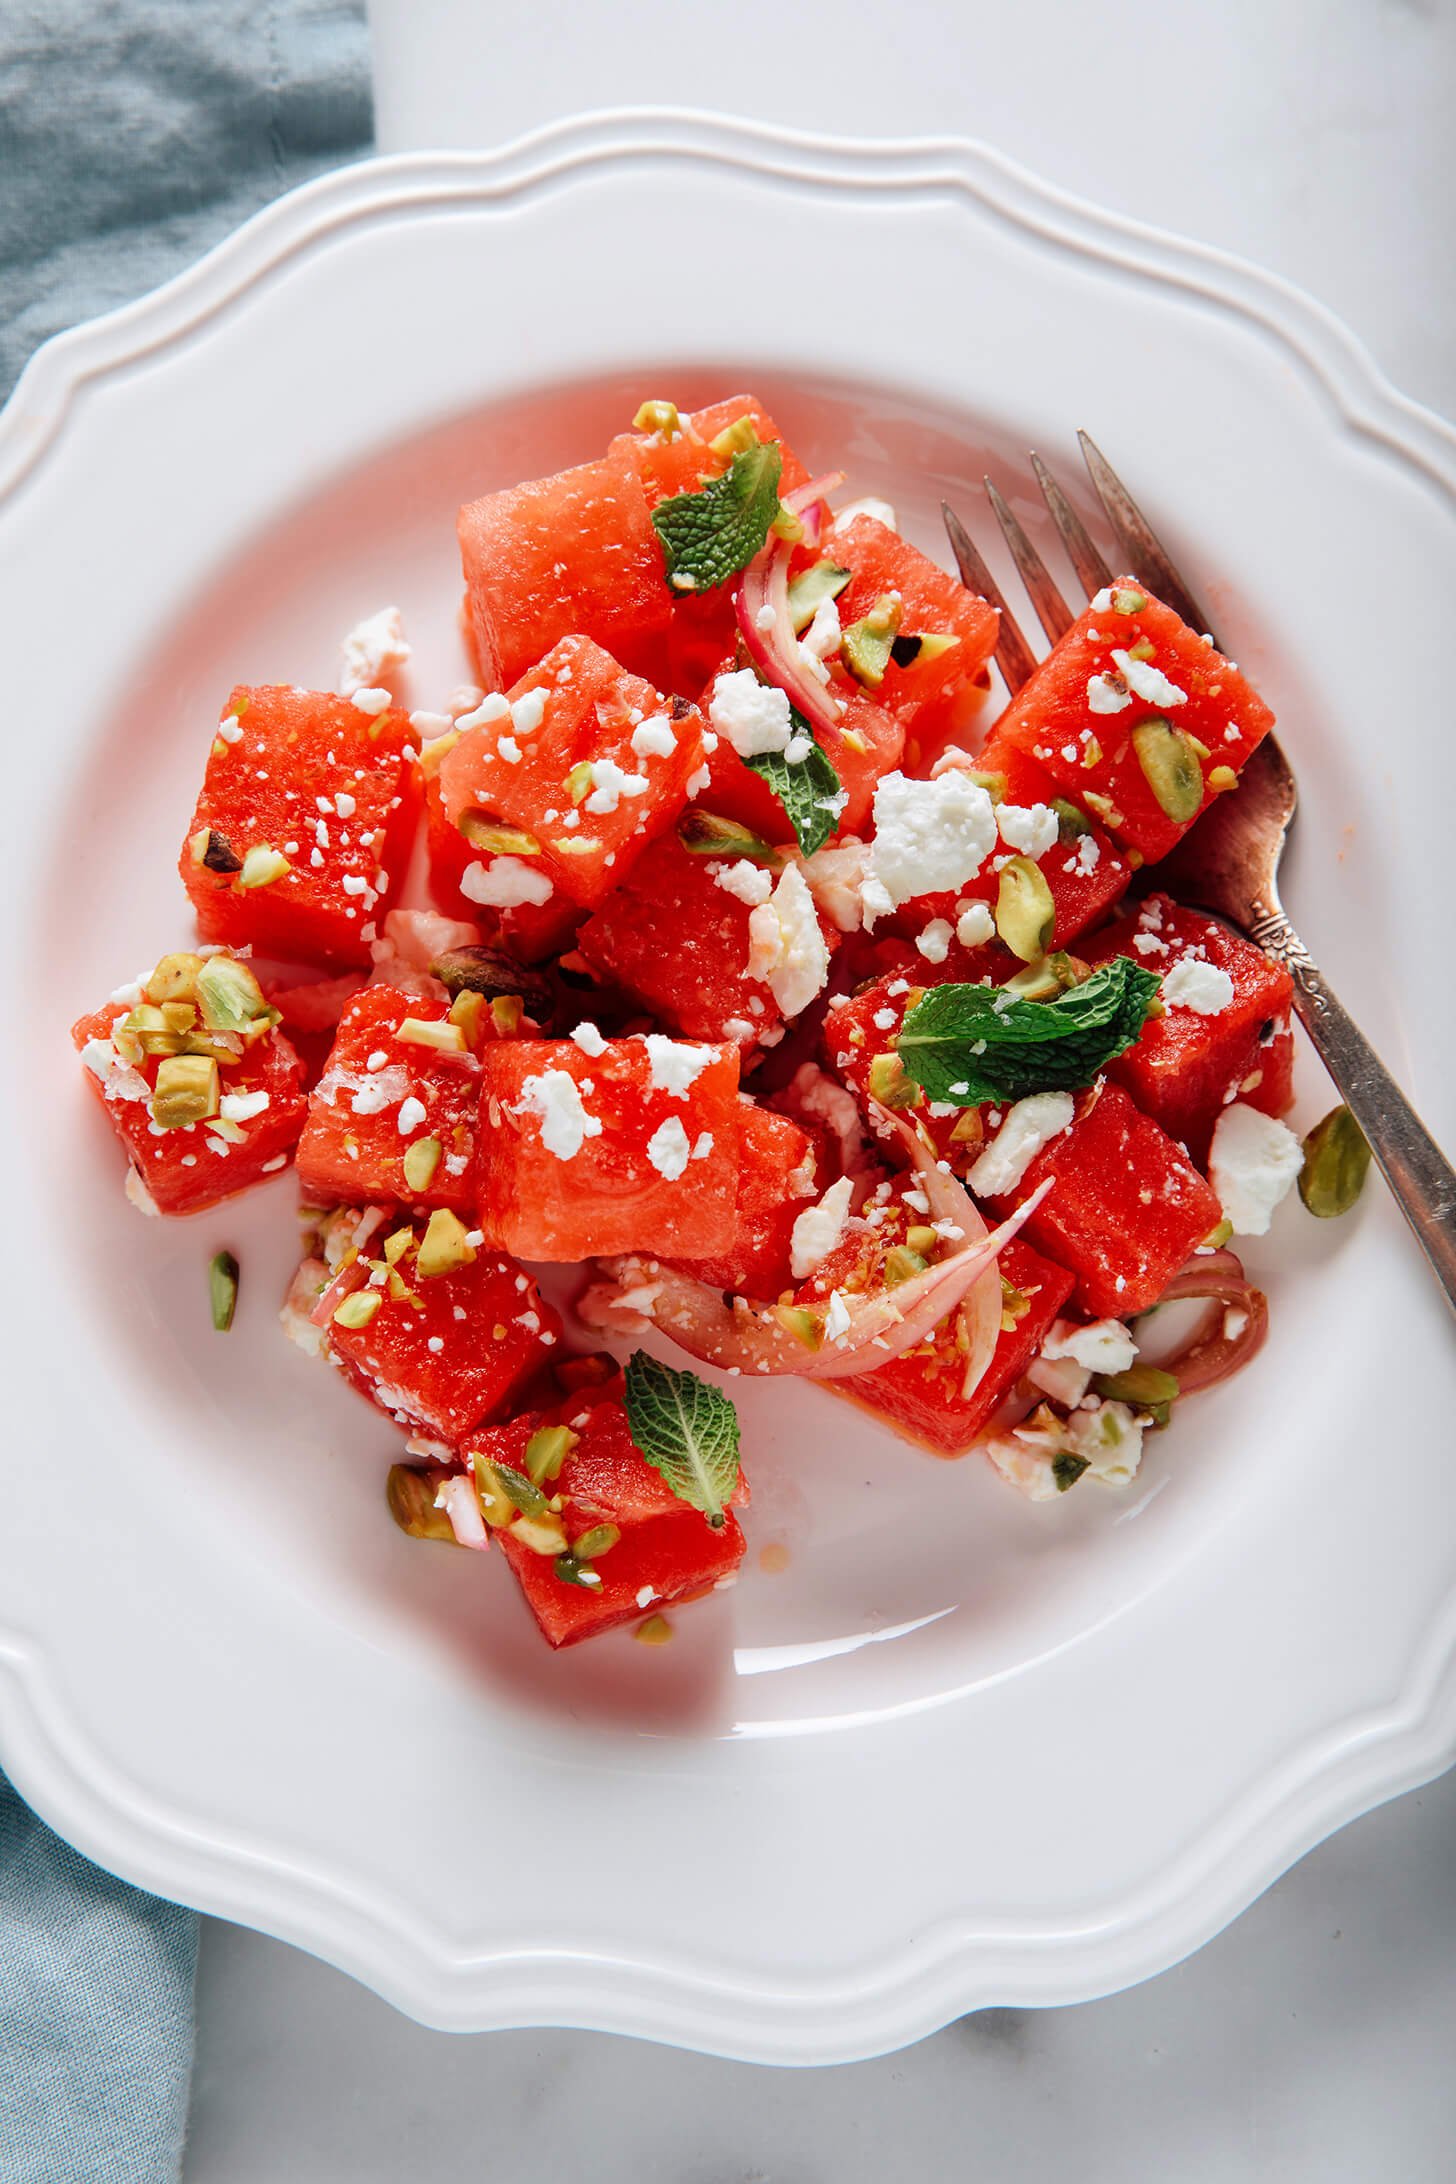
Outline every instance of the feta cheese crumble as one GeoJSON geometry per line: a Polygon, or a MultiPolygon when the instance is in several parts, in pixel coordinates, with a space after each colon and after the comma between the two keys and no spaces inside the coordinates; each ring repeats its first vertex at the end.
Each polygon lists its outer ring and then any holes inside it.
{"type": "Polygon", "coordinates": [[[388,689],[380,687],[362,687],[349,692],[349,702],[360,712],[371,717],[377,717],[390,708],[393,702],[392,696],[388,689]]]}
{"type": "Polygon", "coordinates": [[[790,1265],[794,1279],[801,1281],[811,1276],[841,1241],[848,1221],[853,1182],[847,1175],[831,1185],[815,1205],[805,1208],[795,1219],[790,1240],[790,1265]]]}
{"type": "Polygon", "coordinates": [[[1042,1347],[1041,1356],[1049,1360],[1069,1359],[1092,1373],[1117,1373],[1130,1369],[1137,1357],[1137,1345],[1125,1324],[1115,1319],[1104,1319],[1080,1327],[1060,1318],[1053,1325],[1042,1347]]]}
{"type": "Polygon", "coordinates": [[[1089,711],[1099,715],[1112,715],[1128,707],[1132,703],[1130,690],[1122,678],[1107,673],[1090,676],[1085,687],[1089,711]]]}
{"type": "MultiPolygon", "coordinates": [[[[997,844],[996,812],[988,792],[965,773],[955,769],[929,781],[912,779],[897,771],[885,775],[876,786],[874,805],[876,834],[871,851],[871,878],[879,884],[890,909],[923,893],[953,892],[974,877],[997,844]]],[[[863,893],[867,910],[871,904],[868,886],[863,893]]]]}
{"type": "Polygon", "coordinates": [[[585,801],[585,811],[595,814],[610,814],[616,811],[622,797],[634,798],[646,794],[650,785],[645,775],[626,772],[607,756],[592,762],[593,791],[585,801]]]}
{"type": "Polygon", "coordinates": [[[427,1118],[427,1112],[423,1103],[412,1094],[401,1103],[396,1120],[397,1130],[401,1136],[408,1136],[422,1127],[427,1118]]]}
{"type": "Polygon", "coordinates": [[[675,1181],[683,1174],[691,1156],[691,1147],[682,1121],[674,1116],[664,1121],[654,1133],[647,1145],[647,1157],[655,1169],[667,1180],[675,1181]]]}
{"type": "Polygon", "coordinates": [[[250,1092],[238,1092],[224,1093],[219,1100],[219,1114],[223,1120],[238,1124],[245,1123],[265,1111],[270,1106],[270,1096],[266,1090],[257,1090],[250,1092]]]}
{"type": "Polygon", "coordinates": [[[508,908],[526,904],[543,905],[553,894],[553,883],[547,874],[524,860],[501,854],[487,863],[480,860],[472,861],[459,880],[460,892],[471,900],[489,907],[508,908]]]}
{"type": "Polygon", "coordinates": [[[1282,1122],[1238,1101],[1224,1109],[1214,1130],[1208,1174],[1225,1216],[1239,1235],[1258,1236],[1268,1232],[1272,1213],[1292,1187],[1304,1163],[1300,1140],[1282,1122]]]}
{"type": "Polygon", "coordinates": [[[1131,691],[1148,703],[1162,707],[1175,707],[1185,702],[1188,694],[1148,661],[1135,659],[1125,650],[1116,647],[1111,655],[1131,691]]]}
{"type": "Polygon", "coordinates": [[[640,759],[671,756],[676,747],[676,734],[669,720],[664,716],[658,716],[644,721],[634,729],[631,740],[633,754],[640,759]]]}
{"type": "Polygon", "coordinates": [[[716,1049],[711,1046],[680,1042],[660,1034],[647,1034],[644,1040],[649,1062],[649,1083],[653,1089],[664,1091],[679,1099],[684,1099],[695,1080],[715,1057],[716,1049]]]}
{"type": "Polygon", "coordinates": [[[931,964],[940,964],[945,961],[954,935],[952,926],[946,919],[932,919],[915,939],[916,950],[931,964]]]}
{"type": "Polygon", "coordinates": [[[1057,842],[1059,829],[1057,814],[1047,806],[1040,803],[1025,807],[1003,803],[996,808],[996,818],[1001,839],[1012,849],[1035,859],[1044,855],[1057,842]]]}
{"type": "Polygon", "coordinates": [[[527,1076],[521,1086],[522,1098],[515,1112],[534,1115],[540,1119],[542,1145],[561,1161],[574,1159],[586,1138],[601,1135],[602,1121],[586,1112],[576,1080],[565,1070],[548,1068],[540,1073],[527,1076]]]}
{"type": "Polygon", "coordinates": [[[596,1024],[590,1021],[582,1021],[570,1035],[573,1042],[584,1054],[594,1058],[605,1052],[607,1043],[596,1024]]]}
{"type": "Polygon", "coordinates": [[[749,924],[750,951],[745,976],[767,984],[785,1018],[798,1016],[820,992],[828,979],[829,952],[810,891],[797,865],[785,866],[769,899],[751,910],[749,924]]]}
{"type": "Polygon", "coordinates": [[[751,670],[745,669],[717,676],[708,708],[711,725],[742,759],[785,750],[792,732],[791,707],[786,693],[777,687],[761,684],[751,670]]]}
{"type": "Polygon", "coordinates": [[[957,908],[956,938],[963,947],[971,948],[989,943],[994,934],[995,929],[993,915],[988,904],[981,901],[974,901],[957,908]]]}
{"type": "Polygon", "coordinates": [[[1010,1108],[997,1135],[966,1175],[970,1190],[977,1198],[1004,1196],[1019,1184],[1034,1157],[1053,1139],[1068,1128],[1074,1117],[1074,1101],[1068,1092],[1058,1091],[1034,1094],[1017,1102],[1010,1108]]]}
{"type": "Polygon", "coordinates": [[[716,885],[749,907],[754,907],[767,901],[773,890],[773,878],[770,872],[747,859],[739,859],[729,864],[716,865],[713,870],[713,878],[716,885]]]}
{"type": "Polygon", "coordinates": [[[1190,956],[1180,960],[1162,976],[1161,996],[1167,1006],[1184,1008],[1203,1016],[1217,1015],[1229,1007],[1234,997],[1233,981],[1227,970],[1199,958],[1190,956]]]}
{"type": "Polygon", "coordinates": [[[361,620],[345,635],[342,645],[342,666],[338,688],[341,695],[350,696],[359,689],[378,685],[386,675],[407,662],[411,655],[411,647],[405,639],[400,609],[391,604],[361,620]]]}

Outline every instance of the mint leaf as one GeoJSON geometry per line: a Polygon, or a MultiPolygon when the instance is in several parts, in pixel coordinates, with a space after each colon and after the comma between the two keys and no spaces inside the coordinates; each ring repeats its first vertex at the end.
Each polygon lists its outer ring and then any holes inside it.
{"type": "Polygon", "coordinates": [[[814,739],[808,721],[791,705],[792,733],[809,739],[814,747],[803,760],[791,764],[780,751],[763,753],[744,759],[744,763],[763,778],[784,808],[803,855],[812,855],[834,832],[842,806],[840,780],[830,760],[814,739]]]}
{"type": "Polygon", "coordinates": [[[905,1018],[896,1045],[904,1070],[935,1101],[970,1107],[991,1100],[1014,1100],[1045,1090],[1082,1088],[1138,1037],[1159,984],[1157,976],[1121,955],[1099,968],[1084,983],[1045,1002],[1014,1000],[995,987],[949,984],[931,988],[905,1018]]]}
{"type": "Polygon", "coordinates": [[[679,1499],[705,1513],[712,1528],[723,1527],[725,1508],[737,1481],[739,1469],[739,1426],[734,1404],[723,1394],[688,1370],[674,1371],[639,1350],[627,1365],[625,1398],[631,1435],[639,1451],[679,1499]]]}
{"type": "Polygon", "coordinates": [[[652,511],[652,521],[663,547],[669,584],[677,591],[700,591],[721,585],[747,566],[762,549],[778,510],[782,456],[778,442],[760,443],[735,455],[728,470],[698,490],[685,492],[661,501],[652,511]]]}

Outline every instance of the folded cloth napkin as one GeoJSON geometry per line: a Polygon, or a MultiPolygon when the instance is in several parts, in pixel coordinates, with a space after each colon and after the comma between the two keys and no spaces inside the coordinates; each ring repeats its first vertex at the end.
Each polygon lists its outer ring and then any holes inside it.
{"type": "MultiPolygon", "coordinates": [[[[52,332],[132,299],[177,272],[264,202],[308,176],[368,151],[373,134],[364,0],[6,0],[0,11],[0,397],[7,394],[29,353],[52,332]]],[[[197,1918],[104,1874],[47,1830],[0,1775],[0,2175],[7,2184],[169,2184],[179,2173],[191,2056],[197,1918]]]]}

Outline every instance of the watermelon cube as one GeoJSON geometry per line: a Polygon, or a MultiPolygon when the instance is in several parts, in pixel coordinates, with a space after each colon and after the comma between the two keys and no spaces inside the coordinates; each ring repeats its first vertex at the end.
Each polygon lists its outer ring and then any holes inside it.
{"type": "Polygon", "coordinates": [[[730,1248],[736,1231],[736,1185],[740,1133],[737,1048],[682,1044],[657,1036],[606,1041],[582,1028],[568,1041],[503,1041],[482,1053],[485,1129],[483,1208],[488,1230],[505,1248],[537,1261],[570,1261],[636,1250],[705,1255],[730,1248]]]}
{"type": "Polygon", "coordinates": [[[669,1607],[680,1606],[733,1583],[747,1545],[741,1527],[730,1511],[720,1529],[714,1530],[698,1512],[679,1504],[675,1513],[621,1528],[619,1541],[589,1567],[601,1580],[596,1586],[568,1583],[558,1576],[553,1556],[536,1552],[508,1530],[502,1537],[502,1546],[538,1626],[552,1648],[566,1647],[669,1607]]]}
{"type": "MultiPolygon", "coordinates": [[[[976,770],[996,776],[1004,783],[1003,803],[1025,810],[1039,805],[1052,808],[1056,799],[1064,805],[1058,839],[1035,859],[1048,886],[1054,908],[1053,948],[1065,950],[1125,893],[1133,869],[1109,836],[1082,807],[1073,802],[1046,771],[996,729],[976,758],[976,770]]],[[[1002,851],[960,893],[966,899],[982,898],[994,909],[1000,885],[999,867],[1002,851]]],[[[915,898],[909,908],[918,909],[933,898],[915,898]]]]}
{"type": "MultiPolygon", "coordinates": [[[[529,1446],[540,1429],[563,1426],[568,1429],[568,1450],[555,1477],[542,1481],[543,1491],[559,1499],[569,1545],[592,1526],[606,1521],[625,1527],[680,1513],[685,1506],[633,1442],[620,1375],[616,1375],[603,1391],[597,1388],[490,1426],[470,1436],[464,1453],[530,1475],[529,1446]]],[[[729,1502],[739,1506],[748,1500],[747,1482],[740,1473],[729,1502]]]]}
{"type": "Polygon", "coordinates": [[[371,1402],[412,1433],[453,1445],[505,1407],[544,1362],[560,1336],[562,1322],[528,1275],[513,1259],[484,1247],[479,1230],[467,1230],[450,1212],[436,1211],[427,1222],[383,1212],[359,1255],[351,1259],[322,1296],[314,1315],[330,1358],[371,1402]],[[445,1248],[432,1257],[438,1239],[445,1248]]]}
{"type": "Polygon", "coordinates": [[[103,1009],[78,1019],[71,1032],[92,1088],[131,1161],[127,1192],[144,1211],[183,1216],[215,1205],[288,1166],[307,1114],[303,1066],[245,965],[218,953],[209,965],[198,955],[166,956],[148,978],[120,991],[103,1009]],[[229,995],[256,1009],[257,1030],[208,1029],[221,1012],[211,1001],[214,994],[229,995]],[[196,981],[200,972],[207,1001],[200,1000],[196,981]]]}
{"type": "MultiPolygon", "coordinates": [[[[1075,1273],[1079,1301],[1091,1315],[1123,1317],[1149,1308],[1223,1216],[1216,1195],[1181,1150],[1151,1118],[1142,1114],[1119,1084],[1102,1079],[1079,1098],[1073,1123],[1034,1157],[1014,1190],[994,1203],[999,1217],[1013,1210],[1047,1177],[1054,1187],[1026,1224],[1025,1235],[1035,1247],[1075,1273]]],[[[998,1109],[982,1110],[993,1135],[998,1109]]]]}
{"type": "Polygon", "coordinates": [[[713,1288],[764,1301],[775,1300],[794,1287],[790,1261],[792,1232],[797,1216],[818,1198],[816,1149],[808,1133],[788,1117],[745,1101],[741,1111],[740,1159],[736,1195],[736,1230],[730,1246],[719,1254],[670,1262],[713,1288]]]}
{"type": "Polygon", "coordinates": [[[759,885],[766,896],[775,876],[733,857],[707,857],[687,850],[676,832],[669,831],[644,852],[629,876],[585,923],[577,936],[577,951],[604,980],[631,995],[664,1024],[690,1038],[731,1042],[749,1052],[783,1021],[774,995],[761,979],[748,979],[750,906],[759,885]]]}
{"type": "Polygon", "coordinates": [[[459,886],[474,901],[499,907],[519,900],[542,905],[560,898],[591,908],[627,875],[636,859],[682,809],[690,782],[703,766],[703,721],[686,699],[664,697],[585,636],[567,636],[504,697],[489,698],[476,714],[465,716],[459,740],[441,761],[439,777],[444,818],[497,858],[483,881],[467,869],[459,886]]]}
{"type": "Polygon", "coordinates": [[[1289,1102],[1292,982],[1289,972],[1217,919],[1153,893],[1133,912],[1098,934],[1083,953],[1095,965],[1123,953],[1163,976],[1165,1013],[1146,1022],[1138,1042],[1110,1065],[1112,1073],[1144,1111],[1204,1165],[1213,1129],[1224,1106],[1237,1098],[1278,1115],[1289,1102]]]}
{"type": "Polygon", "coordinates": [[[826,1067],[856,1097],[867,1120],[873,1125],[876,1103],[909,1110],[933,1140],[938,1156],[948,1159],[959,1174],[980,1154],[982,1134],[976,1110],[954,1109],[934,1114],[922,1090],[901,1071],[894,1048],[905,1016],[929,987],[944,983],[978,983],[988,977],[998,984],[1020,967],[999,943],[967,951],[952,941],[941,963],[902,964],[889,969],[826,1013],[821,1041],[826,1067]]]}
{"type": "MultiPolygon", "coordinates": [[[[328,1063],[313,1091],[296,1164],[303,1190],[326,1204],[388,1201],[472,1212],[478,1199],[477,1146],[481,1068],[465,1026],[450,1021],[450,1003],[383,985],[367,987],[345,1006],[328,1063]]],[[[488,1006],[481,1011],[477,1037],[500,1035],[488,1006]]]]}
{"type": "MultiPolygon", "coordinates": [[[[1073,1274],[1032,1249],[1019,1235],[1003,1248],[999,1259],[1004,1305],[1002,1330],[984,1376],[969,1393],[963,1391],[965,1360],[955,1315],[945,1319],[926,1343],[862,1375],[822,1383],[829,1392],[853,1402],[938,1458],[958,1458],[972,1450],[1034,1357],[1072,1289],[1073,1274]]],[[[825,1296],[837,1283],[835,1265],[828,1261],[806,1293],[825,1296]]],[[[885,1230],[886,1248],[894,1230],[885,1230]]]]}
{"type": "MultiPolygon", "coordinates": [[[[527,964],[539,963],[569,949],[583,913],[579,905],[554,892],[539,903],[524,898],[516,902],[490,903],[477,899],[481,894],[509,896],[514,890],[489,877],[498,860],[492,853],[476,847],[445,817],[437,775],[426,780],[425,799],[428,887],[431,900],[444,914],[477,922],[485,942],[527,964]]],[[[509,861],[502,870],[512,871],[509,861]]]]}
{"type": "MultiPolygon", "coordinates": [[[[864,831],[871,819],[875,786],[883,774],[898,766],[906,735],[894,713],[876,704],[849,679],[836,675],[829,686],[842,709],[836,739],[820,738],[838,776],[846,800],[836,820],[834,832],[841,837],[864,831]]],[[[701,792],[702,805],[719,815],[736,821],[770,843],[792,843],[792,829],[780,801],[762,777],[740,758],[725,736],[720,736],[708,762],[708,782],[701,792]]],[[[711,714],[713,688],[719,675],[735,672],[736,658],[730,655],[722,658],[704,685],[699,703],[705,715],[711,714]]]]}
{"type": "Polygon", "coordinates": [[[1122,843],[1149,862],[1166,854],[1215,796],[1235,787],[1239,770],[1273,723],[1272,713],[1235,666],[1130,578],[1101,590],[1025,683],[997,724],[997,738],[1027,752],[1055,778],[1061,793],[1092,810],[1122,843]]]}
{"type": "Polygon", "coordinates": [[[495,691],[512,685],[564,637],[574,632],[590,637],[641,673],[657,672],[672,612],[663,556],[636,464],[619,451],[590,463],[480,498],[460,508],[458,526],[469,626],[482,683],[495,691]]]}
{"type": "Polygon", "coordinates": [[[998,637],[999,613],[874,516],[858,515],[824,534],[822,557],[851,571],[851,579],[837,601],[840,623],[845,629],[869,614],[884,595],[898,596],[901,608],[900,633],[882,682],[874,694],[876,703],[896,718],[903,732],[926,744],[982,703],[986,669],[998,637]],[[916,637],[953,638],[945,649],[913,643],[916,637]]]}
{"type": "Polygon", "coordinates": [[[203,939],[265,955],[332,967],[367,966],[374,932],[397,892],[410,857],[420,802],[413,733],[406,713],[373,707],[381,693],[360,690],[351,699],[284,686],[234,688],[211,743],[203,785],[178,863],[203,939]]]}

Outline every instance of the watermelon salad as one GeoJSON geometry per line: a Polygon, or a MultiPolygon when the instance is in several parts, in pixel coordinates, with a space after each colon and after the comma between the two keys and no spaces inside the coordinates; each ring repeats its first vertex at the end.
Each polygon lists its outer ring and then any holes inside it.
{"type": "MultiPolygon", "coordinates": [[[[404,1532],[502,1558],[552,1647],[630,1623],[649,1642],[671,1634],[664,1610],[735,1582],[748,1489],[731,1390],[742,1375],[806,1378],[935,1458],[979,1453],[1032,1501],[1127,1485],[1185,1400],[1250,1361],[1265,1338],[1268,1307],[1230,1245],[1261,1233],[1294,1180],[1315,1212],[1341,1211],[1360,1183],[1362,1145],[1338,1110],[1302,1145],[1281,1119],[1291,1103],[1291,979],[1255,945],[1159,888],[1155,868],[1214,799],[1230,793],[1273,716],[1236,666],[1130,577],[1101,591],[997,718],[990,692],[998,613],[904,539],[884,501],[844,504],[839,474],[811,477],[763,406],[745,394],[691,413],[652,400],[595,461],[468,502],[458,520],[474,681],[429,711],[398,700],[410,648],[394,608],[349,632],[338,691],[236,687],[210,734],[178,864],[197,934],[73,1026],[87,1081],[128,1156],[126,1191],[142,1213],[178,1217],[208,1209],[292,1165],[303,1197],[304,1251],[281,1315],[287,1336],[342,1375],[398,1436],[386,1502],[404,1532]],[[677,1364],[633,1346],[650,1329],[677,1364]]],[[[214,1325],[229,1327],[241,1270],[226,1252],[210,1265],[214,1325]]]]}

